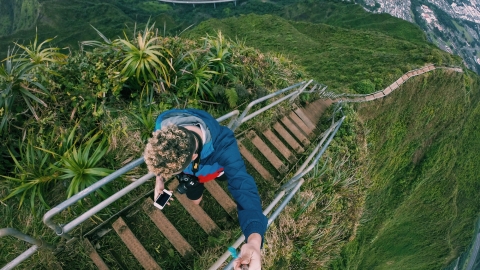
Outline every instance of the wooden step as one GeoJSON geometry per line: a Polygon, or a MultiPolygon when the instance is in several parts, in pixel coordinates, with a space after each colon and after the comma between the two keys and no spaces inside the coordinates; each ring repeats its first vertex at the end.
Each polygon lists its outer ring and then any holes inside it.
{"type": "Polygon", "coordinates": [[[264,130],[263,134],[265,137],[282,155],[284,157],[291,163],[295,162],[297,160],[295,156],[292,153],[278,137],[273,133],[271,129],[269,129],[265,131],[264,130]]]}
{"type": "Polygon", "coordinates": [[[240,152],[245,159],[251,164],[264,179],[271,181],[273,181],[273,177],[250,152],[245,147],[241,142],[238,142],[238,145],[240,152]]]}
{"type": "Polygon", "coordinates": [[[305,146],[306,146],[310,143],[308,139],[304,133],[287,117],[283,117],[281,120],[285,127],[289,129],[292,134],[305,146]]]}
{"type": "Polygon", "coordinates": [[[299,108],[294,111],[297,116],[312,130],[315,130],[316,126],[316,125],[312,123],[310,118],[305,114],[302,108],[299,108]]]}
{"type": "Polygon", "coordinates": [[[256,133],[253,131],[248,132],[248,137],[251,141],[267,160],[276,168],[278,172],[283,173],[284,173],[289,170],[288,169],[283,163],[275,154],[266,144],[262,139],[258,137],[256,133]]]}
{"type": "Polygon", "coordinates": [[[112,225],[114,229],[128,248],[143,267],[144,269],[151,270],[161,270],[160,266],[156,262],[147,251],[139,241],[124,221],[120,216],[112,225]]]}
{"type": "Polygon", "coordinates": [[[175,179],[168,184],[168,189],[174,191],[175,199],[178,200],[187,211],[207,234],[216,234],[221,231],[215,223],[208,215],[200,206],[195,204],[184,194],[179,194],[176,190],[178,185],[178,181],[179,180],[175,179]]]}
{"type": "Polygon", "coordinates": [[[320,119],[320,118],[325,111],[333,102],[332,100],[319,99],[319,100],[313,102],[309,104],[303,109],[304,113],[308,116],[311,121],[311,122],[317,124],[320,119]]]}
{"type": "Polygon", "coordinates": [[[274,130],[286,141],[288,145],[294,149],[297,153],[303,153],[304,151],[304,149],[302,147],[284,127],[278,122],[274,124],[274,130]]]}
{"type": "Polygon", "coordinates": [[[205,187],[209,192],[223,208],[232,218],[236,219],[237,217],[237,212],[236,210],[237,208],[236,204],[231,198],[216,181],[210,181],[206,183],[205,182],[205,187]]]}
{"type": "Polygon", "coordinates": [[[87,238],[84,238],[83,242],[85,249],[85,250],[88,254],[88,255],[97,267],[100,270],[109,270],[109,268],[102,258],[100,256],[94,247],[91,243],[87,238]]]}
{"type": "Polygon", "coordinates": [[[153,204],[153,200],[150,198],[146,198],[142,206],[142,207],[145,212],[155,224],[162,233],[169,241],[174,247],[183,257],[187,257],[193,254],[196,254],[196,252],[193,248],[178,231],[175,227],[167,218],[160,209],[156,208],[153,204]]]}
{"type": "Polygon", "coordinates": [[[302,131],[308,138],[312,133],[314,129],[309,128],[303,121],[303,120],[299,118],[295,112],[291,112],[288,117],[292,120],[292,122],[296,124],[302,131]]]}

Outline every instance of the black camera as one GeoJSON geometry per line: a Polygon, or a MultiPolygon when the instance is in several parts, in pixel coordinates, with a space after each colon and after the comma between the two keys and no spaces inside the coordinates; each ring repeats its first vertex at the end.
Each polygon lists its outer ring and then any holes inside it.
{"type": "Polygon", "coordinates": [[[179,179],[179,184],[177,188],[177,191],[181,194],[185,194],[188,188],[191,188],[197,186],[199,183],[198,179],[196,176],[182,173],[178,175],[177,174],[178,181],[179,179]]]}

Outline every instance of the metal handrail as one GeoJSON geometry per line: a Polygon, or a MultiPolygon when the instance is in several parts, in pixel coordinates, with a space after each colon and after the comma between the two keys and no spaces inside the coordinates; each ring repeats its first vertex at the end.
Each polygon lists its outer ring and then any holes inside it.
{"type": "Polygon", "coordinates": [[[266,106],[247,116],[248,113],[253,106],[267,100],[277,96],[286,92],[292,89],[300,86],[306,82],[304,81],[299,83],[298,83],[278,91],[274,93],[270,94],[251,102],[245,109],[242,114],[238,117],[232,127],[231,128],[233,132],[236,128],[237,128],[243,123],[249,120],[255,116],[269,109],[278,104],[289,97],[293,96],[296,92],[296,91],[278,100],[273,103],[266,106]]]}
{"type": "MultiPolygon", "coordinates": [[[[57,215],[75,203],[131,170],[144,163],[143,156],[130,163],[98,181],[48,211],[43,217],[43,222],[58,235],[68,240],[73,239],[68,233],[86,220],[131,191],[149,180],[155,175],[149,173],[140,178],[87,211],[68,223],[62,226],[53,222],[53,217],[57,215]]],[[[231,121],[226,125],[233,131],[242,124],[263,112],[273,107],[283,101],[291,97],[290,102],[302,93],[308,93],[314,91],[316,87],[309,91],[304,91],[307,86],[313,81],[311,80],[305,86],[305,81],[293,85],[253,101],[249,104],[239,118],[240,111],[235,110],[216,119],[219,123],[229,119],[231,121]],[[296,90],[278,100],[247,116],[248,111],[255,105],[289,91],[301,86],[300,90],[296,90]]],[[[5,266],[0,270],[11,269],[35,253],[40,246],[34,245],[5,266]]]]}
{"type": "Polygon", "coordinates": [[[224,121],[230,118],[232,118],[228,124],[227,123],[227,127],[231,128],[237,119],[240,112],[238,111],[240,110],[235,110],[227,114],[216,119],[219,123],[224,121]]]}
{"type": "MultiPolygon", "coordinates": [[[[65,238],[70,239],[71,237],[68,232],[105,207],[109,205],[154,176],[153,174],[148,174],[144,176],[118,192],[114,194],[101,203],[97,205],[74,220],[63,226],[58,225],[53,222],[52,218],[68,207],[110,182],[139,165],[143,164],[144,161],[143,156],[95,183],[50,210],[44,215],[43,220],[46,225],[54,230],[56,234],[65,238]]],[[[220,122],[232,118],[229,124],[232,130],[236,127],[238,122],[243,123],[264,111],[272,107],[272,104],[276,105],[279,102],[275,102],[255,112],[248,116],[247,120],[245,116],[250,108],[259,103],[270,99],[295,88],[303,85],[306,82],[301,82],[251,102],[247,107],[246,111],[238,118],[239,111],[236,110],[218,118],[216,120],[220,122]]],[[[297,89],[285,97],[289,97],[293,94],[298,94],[297,89]]],[[[284,96],[281,100],[285,100],[284,96]]]]}
{"type": "MultiPolygon", "coordinates": [[[[293,185],[301,178],[311,171],[318,162],[333,138],[336,134],[341,125],[346,117],[347,116],[343,116],[340,120],[333,124],[332,125],[329,129],[330,131],[333,127],[334,128],[333,132],[331,132],[330,136],[329,136],[327,141],[316,156],[313,162],[305,169],[300,172],[298,172],[285,184],[281,187],[282,191],[284,189],[288,189],[293,185]]],[[[319,148],[324,140],[322,138],[322,140],[318,145],[316,149],[318,151],[319,148]]],[[[309,157],[311,159],[312,156],[315,155],[315,149],[309,157]]],[[[326,138],[329,132],[323,137],[326,138]]],[[[306,164],[308,163],[304,163],[304,165],[306,164]]]]}
{"type": "Polygon", "coordinates": [[[0,270],[6,270],[11,269],[25,260],[35,253],[38,249],[43,248],[52,250],[56,248],[55,247],[47,243],[41,239],[37,239],[23,233],[13,228],[2,228],[0,231],[0,237],[11,236],[16,237],[16,238],[27,242],[33,245],[27,250],[18,256],[13,260],[3,267],[0,270]]]}
{"type": "MultiPolygon", "coordinates": [[[[322,138],[315,148],[290,180],[280,188],[279,192],[273,202],[263,212],[266,216],[272,210],[284,195],[288,193],[287,197],[271,216],[268,221],[268,226],[274,221],[294,195],[296,194],[301,186],[304,182],[303,176],[310,172],[319,161],[320,158],[323,154],[345,119],[345,115],[339,120],[331,124],[330,128],[321,135],[322,138]],[[315,159],[311,164],[310,162],[315,155],[315,159]],[[326,139],[326,143],[324,143],[326,139]]],[[[231,253],[227,250],[208,270],[216,270],[230,257],[231,253]]],[[[243,234],[230,246],[237,249],[240,245],[245,239],[245,236],[243,234]]],[[[229,264],[223,270],[229,270],[233,268],[233,260],[231,260],[229,264]]],[[[333,113],[335,114],[341,110],[338,110],[333,113]]]]}
{"type": "MultiPolygon", "coordinates": [[[[280,214],[293,197],[300,189],[300,188],[304,182],[304,179],[300,179],[295,187],[291,191],[287,196],[285,199],[275,211],[269,218],[268,220],[267,227],[271,225],[280,214]]],[[[233,264],[235,260],[231,260],[229,264],[224,268],[224,270],[228,270],[233,269],[233,264]]],[[[243,240],[239,242],[241,243],[246,238],[243,234],[243,240]]],[[[239,246],[236,246],[235,249],[239,246]]]]}
{"type": "Polygon", "coordinates": [[[58,205],[54,207],[46,213],[43,217],[43,222],[49,227],[54,230],[56,234],[63,237],[67,239],[72,238],[64,232],[63,228],[52,221],[53,217],[73,204],[79,201],[98,189],[119,177],[125,173],[131,170],[140,165],[144,163],[144,159],[145,158],[141,157],[136,160],[130,163],[109,175],[91,185],[75,195],[58,205]]]}
{"type": "Polygon", "coordinates": [[[39,246],[35,245],[33,246],[32,246],[14,259],[14,260],[11,261],[6,265],[0,269],[1,270],[10,270],[14,268],[16,266],[30,257],[34,254],[35,254],[38,249],[38,247],[39,246]]]}

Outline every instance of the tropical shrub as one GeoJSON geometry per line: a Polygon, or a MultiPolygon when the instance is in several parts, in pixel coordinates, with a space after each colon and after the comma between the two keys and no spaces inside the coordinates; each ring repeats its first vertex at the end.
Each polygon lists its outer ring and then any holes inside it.
{"type": "Polygon", "coordinates": [[[125,77],[135,77],[140,84],[147,84],[152,81],[158,81],[166,83],[168,87],[170,84],[170,75],[169,77],[170,68],[173,68],[170,63],[168,58],[172,54],[162,46],[158,44],[160,38],[154,30],[154,24],[149,27],[148,22],[143,32],[133,33],[137,35],[137,36],[134,40],[130,41],[124,32],[125,39],[117,39],[113,41],[114,46],[119,47],[122,53],[120,67],[122,65],[121,72],[125,77]]]}
{"type": "Polygon", "coordinates": [[[180,74],[176,75],[179,77],[178,84],[178,89],[177,94],[181,97],[190,97],[194,99],[200,98],[203,99],[214,99],[213,93],[211,92],[212,86],[212,80],[213,76],[219,74],[218,72],[211,70],[209,66],[209,62],[205,61],[202,57],[202,55],[195,54],[192,52],[188,52],[186,57],[182,57],[187,65],[178,71],[180,74]]]}
{"type": "Polygon", "coordinates": [[[369,94],[375,92],[375,84],[368,79],[364,79],[354,84],[354,88],[357,93],[362,94],[369,94]]]}
{"type": "Polygon", "coordinates": [[[80,52],[71,56],[67,59],[65,64],[56,66],[56,72],[61,76],[50,81],[51,89],[56,93],[58,110],[66,115],[70,120],[93,116],[97,119],[105,113],[102,105],[109,99],[118,99],[126,79],[119,74],[114,68],[118,60],[118,52],[114,50],[104,50],[96,49],[91,52],[80,52]]]}
{"type": "Polygon", "coordinates": [[[38,44],[38,36],[36,35],[33,43],[26,46],[15,43],[15,47],[7,52],[7,56],[0,67],[0,132],[5,130],[9,121],[23,114],[23,105],[26,105],[36,120],[40,120],[36,108],[38,104],[47,107],[47,103],[42,99],[45,97],[52,97],[42,82],[48,81],[48,75],[54,73],[49,68],[49,64],[61,63],[67,56],[58,52],[60,48],[51,48],[53,47],[44,48],[42,47],[54,39],[48,39],[38,44]]]}
{"type": "MultiPolygon", "coordinates": [[[[101,132],[91,135],[94,132],[90,131],[85,137],[89,139],[77,146],[75,144],[65,152],[55,166],[60,173],[59,179],[69,180],[70,182],[67,189],[67,198],[71,197],[85,188],[93,184],[101,178],[110,174],[113,170],[101,167],[102,159],[107,152],[108,148],[105,137],[102,138],[101,132]]],[[[97,190],[97,192],[102,198],[106,198],[110,190],[107,185],[102,188],[97,190]]],[[[76,131],[73,128],[71,135],[76,131]]]]}
{"type": "Polygon", "coordinates": [[[49,206],[44,197],[47,190],[52,187],[55,182],[59,179],[59,172],[52,165],[54,161],[51,154],[41,149],[47,145],[40,142],[31,134],[26,142],[21,143],[18,156],[9,151],[12,159],[15,163],[15,167],[12,176],[1,176],[8,182],[11,187],[11,192],[0,200],[5,201],[16,196],[20,196],[18,207],[21,207],[26,200],[28,202],[32,212],[34,212],[38,209],[48,208],[49,206]],[[35,145],[40,145],[42,148],[38,147],[35,145]]]}
{"type": "Polygon", "coordinates": [[[23,108],[21,105],[26,105],[27,107],[35,118],[35,119],[39,119],[37,112],[34,106],[37,104],[47,107],[47,103],[36,95],[48,96],[50,93],[42,84],[38,82],[38,76],[30,71],[41,64],[36,64],[26,61],[22,61],[24,55],[17,56],[16,53],[18,48],[8,52],[8,56],[4,61],[0,67],[0,114],[1,118],[0,125],[0,131],[5,131],[7,125],[10,120],[14,119],[17,115],[22,114],[23,108]]]}
{"type": "Polygon", "coordinates": [[[212,37],[209,35],[201,39],[204,41],[203,49],[206,50],[206,59],[208,62],[211,69],[216,72],[216,76],[214,78],[214,82],[218,84],[222,83],[222,79],[228,78],[227,83],[232,80],[235,81],[232,71],[233,66],[231,60],[232,53],[231,52],[231,43],[229,43],[219,30],[216,37],[212,37]]]}

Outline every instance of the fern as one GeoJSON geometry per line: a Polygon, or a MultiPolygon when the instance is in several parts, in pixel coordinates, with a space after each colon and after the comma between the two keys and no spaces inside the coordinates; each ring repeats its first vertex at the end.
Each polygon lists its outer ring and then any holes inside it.
{"type": "Polygon", "coordinates": [[[238,97],[237,93],[234,88],[228,88],[230,89],[226,89],[224,93],[227,98],[230,108],[234,108],[237,105],[238,97]]]}
{"type": "Polygon", "coordinates": [[[221,85],[214,85],[214,88],[213,86],[212,91],[213,95],[217,97],[222,95],[225,91],[225,87],[221,85]]]}

